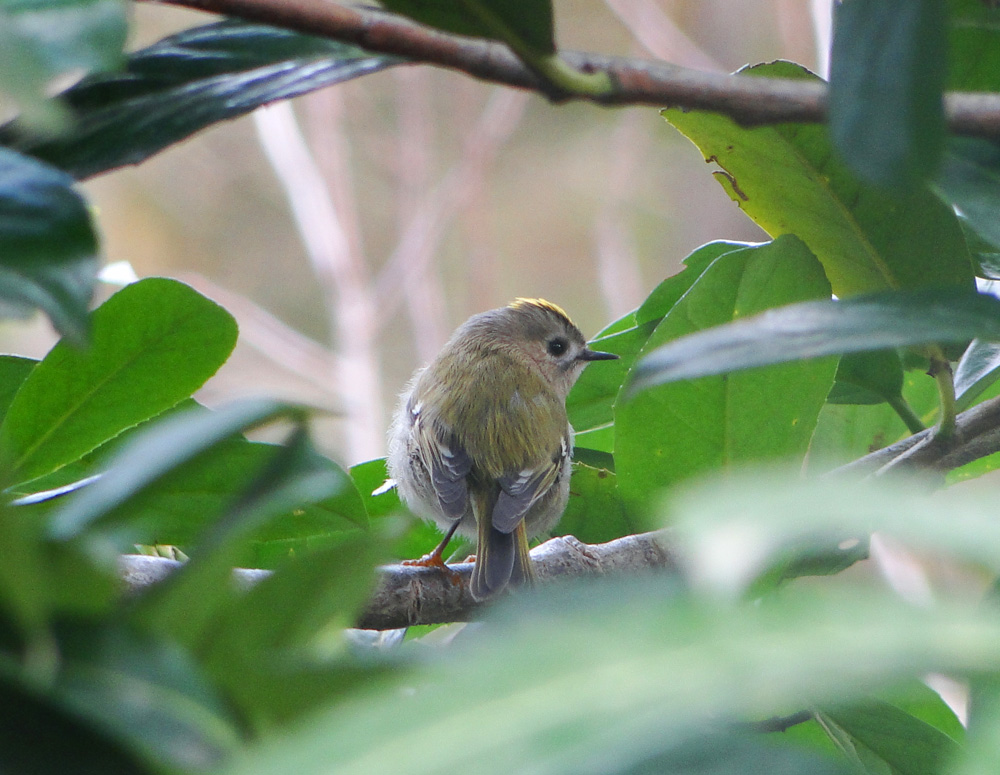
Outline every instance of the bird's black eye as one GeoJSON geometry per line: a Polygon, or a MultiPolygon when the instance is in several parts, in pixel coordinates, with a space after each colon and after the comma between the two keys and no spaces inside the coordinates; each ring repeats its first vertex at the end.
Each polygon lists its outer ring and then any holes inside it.
{"type": "Polygon", "coordinates": [[[553,356],[558,357],[564,354],[568,348],[568,342],[565,338],[557,337],[548,341],[547,348],[548,353],[553,356]]]}

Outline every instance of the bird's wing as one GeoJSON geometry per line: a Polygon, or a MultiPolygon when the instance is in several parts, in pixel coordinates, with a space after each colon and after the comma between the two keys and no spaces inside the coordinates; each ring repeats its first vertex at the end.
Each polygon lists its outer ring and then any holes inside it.
{"type": "Polygon", "coordinates": [[[500,492],[492,514],[492,526],[500,532],[508,534],[513,532],[533,505],[557,483],[565,461],[572,451],[567,437],[563,435],[558,449],[553,454],[538,465],[527,467],[516,472],[503,475],[499,478],[500,492]]]}
{"type": "Polygon", "coordinates": [[[418,408],[413,414],[414,433],[419,437],[418,447],[424,465],[427,470],[442,513],[452,519],[459,520],[465,514],[468,506],[468,492],[466,480],[472,466],[471,458],[466,451],[451,434],[438,423],[424,420],[418,408]]]}

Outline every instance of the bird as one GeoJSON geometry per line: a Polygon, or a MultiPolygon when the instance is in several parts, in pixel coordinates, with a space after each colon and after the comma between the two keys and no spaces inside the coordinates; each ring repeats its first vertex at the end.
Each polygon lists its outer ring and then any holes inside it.
{"type": "Polygon", "coordinates": [[[561,307],[544,299],[518,298],[507,306],[474,315],[459,327],[430,364],[416,372],[402,394],[389,431],[388,472],[402,500],[418,515],[433,520],[446,534],[432,554],[410,564],[445,566],[442,554],[456,532],[476,539],[476,554],[469,592],[476,601],[488,600],[510,585],[534,583],[528,539],[551,529],[561,517],[568,503],[573,435],[566,411],[566,397],[585,367],[591,362],[618,359],[616,354],[591,350],[579,329],[561,307]]]}

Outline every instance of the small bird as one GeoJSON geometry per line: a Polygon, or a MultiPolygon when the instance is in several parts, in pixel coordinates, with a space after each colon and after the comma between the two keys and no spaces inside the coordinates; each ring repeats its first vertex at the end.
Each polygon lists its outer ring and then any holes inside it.
{"type": "Polygon", "coordinates": [[[442,555],[455,531],[477,538],[476,560],[470,590],[475,600],[486,600],[510,584],[529,583],[534,580],[527,539],[551,528],[560,519],[568,501],[573,434],[564,405],[569,391],[589,361],[618,359],[618,355],[590,350],[580,331],[559,306],[541,299],[518,299],[508,306],[475,315],[459,327],[433,362],[416,373],[402,396],[390,430],[388,468],[403,500],[417,513],[436,522],[446,533],[439,547],[416,564],[444,566],[442,555]]]}

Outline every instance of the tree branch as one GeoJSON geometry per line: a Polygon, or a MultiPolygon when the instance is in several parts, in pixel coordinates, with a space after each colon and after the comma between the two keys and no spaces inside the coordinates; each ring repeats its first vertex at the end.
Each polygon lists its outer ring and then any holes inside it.
{"type": "MultiPolygon", "coordinates": [[[[396,565],[379,568],[380,579],[376,590],[356,625],[364,629],[392,629],[415,625],[467,620],[479,605],[471,598],[468,589],[473,563],[450,565],[451,575],[439,569],[396,565]]],[[[934,440],[933,429],[929,429],[833,471],[830,475],[877,475],[893,464],[945,472],[1000,450],[1000,398],[993,398],[957,416],[955,437],[946,444],[934,440]]],[[[611,574],[632,574],[654,571],[669,572],[677,569],[678,563],[670,545],[669,531],[665,530],[625,537],[604,544],[588,545],[571,536],[555,538],[535,548],[531,554],[538,579],[542,584],[554,579],[611,574]]],[[[182,563],[159,557],[125,555],[120,558],[119,569],[127,589],[137,591],[165,578],[182,563]]],[[[266,570],[236,569],[233,575],[238,584],[249,586],[270,575],[266,570]]]]}
{"type": "MultiPolygon", "coordinates": [[[[823,122],[826,118],[827,85],[818,82],[765,78],[744,78],[689,69],[663,62],[566,51],[560,54],[567,63],[584,73],[607,72],[613,84],[612,93],[598,97],[570,94],[555,90],[541,80],[504,45],[438,32],[377,9],[350,7],[322,0],[136,0],[140,2],[158,2],[250,20],[354,44],[372,52],[392,55],[457,71],[485,81],[535,91],[555,101],[586,98],[607,105],[645,105],[708,110],[726,115],[743,125],[757,125],[790,122],[823,122]]],[[[952,92],[944,97],[948,126],[955,134],[1000,139],[1000,94],[952,92]]]]}

